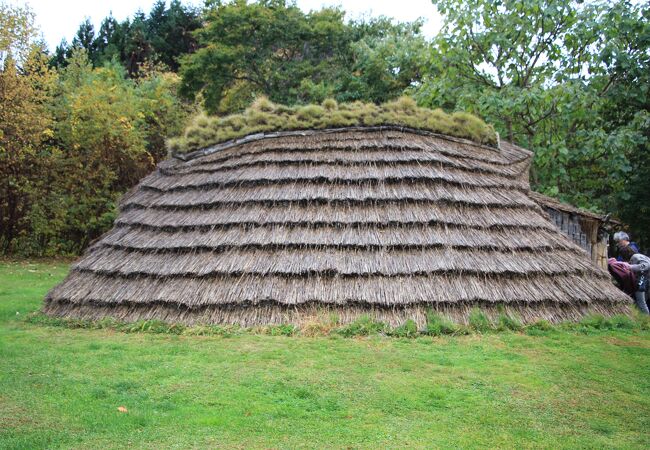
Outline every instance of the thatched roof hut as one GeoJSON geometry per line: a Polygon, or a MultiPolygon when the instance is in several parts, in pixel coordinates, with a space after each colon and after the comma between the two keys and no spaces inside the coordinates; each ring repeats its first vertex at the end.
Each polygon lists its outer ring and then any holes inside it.
{"type": "Polygon", "coordinates": [[[166,160],[123,199],[114,228],[91,247],[73,267],[68,278],[48,294],[43,309],[49,315],[86,318],[114,317],[125,320],[154,318],[172,322],[257,325],[299,322],[323,312],[337,314],[342,323],[366,313],[394,325],[410,318],[422,325],[429,308],[462,322],[474,306],[491,314],[499,310],[519,316],[524,322],[574,320],[588,313],[629,313],[629,299],[611,283],[608,273],[593,265],[584,251],[559,232],[529,195],[528,172],[532,153],[505,142],[496,147],[404,127],[380,126],[258,134],[166,160]]]}
{"type": "Polygon", "coordinates": [[[554,198],[535,192],[530,192],[530,197],[544,210],[556,227],[590,255],[593,262],[603,269],[607,269],[608,251],[610,236],[614,229],[620,229],[623,224],[607,215],[597,214],[560,201],[554,198]]]}

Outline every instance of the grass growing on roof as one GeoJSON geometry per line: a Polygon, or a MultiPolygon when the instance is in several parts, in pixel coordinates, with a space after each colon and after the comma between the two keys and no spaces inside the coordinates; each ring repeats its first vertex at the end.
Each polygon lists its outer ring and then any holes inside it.
{"type": "MultiPolygon", "coordinates": [[[[446,336],[411,337],[414,325],[406,323],[396,338],[373,334],[383,326],[364,317],[355,329],[370,336],[352,338],[295,336],[291,326],[276,327],[263,334],[249,334],[235,327],[166,328],[158,321],[136,323],[127,333],[115,332],[113,321],[105,320],[101,329],[55,327],[26,322],[23,318],[40,307],[44,293],[67,273],[67,263],[0,263],[0,448],[430,448],[648,448],[647,418],[650,413],[650,386],[646,372],[650,359],[650,332],[624,317],[605,319],[596,315],[569,329],[540,322],[535,327],[536,335],[509,332],[446,336]]],[[[428,316],[432,335],[442,330],[456,334],[453,326],[432,313],[428,316]]],[[[322,317],[328,328],[338,324],[336,317],[322,317]]]]}
{"type": "Polygon", "coordinates": [[[462,112],[448,114],[439,109],[434,110],[418,107],[413,99],[405,97],[379,105],[368,103],[358,102],[339,104],[334,99],[327,99],[320,105],[314,104],[290,107],[273,103],[264,97],[260,97],[247,109],[242,113],[222,117],[199,114],[181,137],[168,140],[170,150],[174,153],[186,153],[254,133],[287,130],[300,130],[363,126],[396,125],[469,139],[475,142],[494,145],[497,141],[496,134],[492,127],[473,115],[462,112]]]}

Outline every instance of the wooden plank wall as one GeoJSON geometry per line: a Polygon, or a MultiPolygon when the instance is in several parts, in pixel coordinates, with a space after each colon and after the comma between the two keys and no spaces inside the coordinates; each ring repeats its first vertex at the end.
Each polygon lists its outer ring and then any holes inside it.
{"type": "Polygon", "coordinates": [[[597,265],[605,269],[607,268],[608,247],[609,235],[606,233],[599,232],[599,221],[594,219],[585,218],[578,215],[556,210],[551,208],[544,208],[557,227],[590,255],[593,262],[597,265]]]}

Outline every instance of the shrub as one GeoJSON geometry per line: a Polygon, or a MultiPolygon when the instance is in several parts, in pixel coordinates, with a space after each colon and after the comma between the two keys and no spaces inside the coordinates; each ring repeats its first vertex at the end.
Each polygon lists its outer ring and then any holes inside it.
{"type": "Polygon", "coordinates": [[[546,320],[540,320],[532,324],[526,326],[525,329],[526,334],[533,336],[545,335],[545,334],[556,329],[551,323],[546,320]]]}
{"type": "Polygon", "coordinates": [[[469,322],[470,328],[477,332],[482,333],[490,331],[492,329],[492,325],[489,319],[486,314],[477,308],[473,308],[470,313],[469,318],[469,322]]]}
{"type": "Polygon", "coordinates": [[[519,331],[523,329],[523,325],[521,323],[517,318],[510,316],[504,312],[500,312],[498,318],[497,326],[497,330],[502,331],[510,330],[513,331],[519,331]]]}
{"type": "Polygon", "coordinates": [[[389,333],[391,336],[411,338],[415,337],[419,334],[418,331],[417,324],[413,320],[409,319],[402,325],[396,328],[389,333]]]}
{"type": "Polygon", "coordinates": [[[447,334],[455,334],[460,333],[461,327],[455,324],[448,319],[440,315],[435,313],[431,310],[429,310],[426,315],[427,319],[425,334],[433,336],[437,336],[447,334]]]}
{"type": "Polygon", "coordinates": [[[375,320],[366,315],[360,317],[353,322],[337,330],[337,333],[345,337],[364,336],[381,333],[386,331],[386,325],[383,323],[375,320]]]}
{"type": "Polygon", "coordinates": [[[579,329],[595,329],[600,330],[609,328],[609,323],[607,319],[603,316],[598,314],[593,314],[595,315],[590,315],[586,316],[577,324],[579,329]]]}
{"type": "Polygon", "coordinates": [[[281,324],[283,325],[271,326],[265,328],[265,333],[274,336],[292,336],[298,333],[298,329],[294,325],[288,324],[281,324]]]}
{"type": "Polygon", "coordinates": [[[339,324],[339,317],[335,314],[330,314],[326,316],[323,314],[319,314],[319,316],[313,318],[300,325],[300,334],[307,337],[324,336],[328,336],[339,324]]]}
{"type": "Polygon", "coordinates": [[[209,325],[194,325],[196,326],[189,327],[184,330],[182,334],[190,336],[213,336],[230,337],[234,335],[241,334],[242,330],[239,326],[233,325],[229,326],[209,325]]]}
{"type": "Polygon", "coordinates": [[[610,325],[612,329],[632,329],[636,328],[637,324],[633,319],[625,315],[616,315],[611,317],[609,321],[610,325]]]}
{"type": "Polygon", "coordinates": [[[141,332],[159,334],[182,334],[186,327],[181,324],[171,324],[158,320],[142,320],[137,322],[122,324],[118,325],[118,329],[125,332],[141,332]]]}

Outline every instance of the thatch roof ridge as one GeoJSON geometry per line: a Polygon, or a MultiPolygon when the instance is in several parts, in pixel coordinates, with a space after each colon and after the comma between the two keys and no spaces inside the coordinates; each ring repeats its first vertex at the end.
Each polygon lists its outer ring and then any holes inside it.
{"type": "Polygon", "coordinates": [[[349,156],[362,151],[370,153],[388,150],[411,150],[429,153],[433,150],[436,154],[505,166],[529,160],[531,153],[514,145],[512,151],[502,152],[489,147],[483,147],[472,142],[454,142],[454,146],[449,144],[448,138],[407,134],[396,130],[380,131],[373,131],[366,128],[355,130],[344,128],[336,132],[329,130],[330,135],[324,135],[317,132],[304,137],[292,137],[270,140],[261,140],[234,146],[210,154],[185,161],[171,157],[158,166],[163,169],[178,167],[189,167],[254,155],[262,156],[267,153],[282,152],[289,154],[295,154],[301,152],[323,153],[328,154],[333,150],[348,150],[349,156]]]}
{"type": "Polygon", "coordinates": [[[574,214],[602,221],[605,215],[596,213],[571,205],[556,198],[545,195],[535,191],[530,191],[529,196],[541,206],[554,209],[571,214],[574,214]]]}
{"type": "Polygon", "coordinates": [[[198,320],[243,324],[278,323],[320,307],[335,309],[351,320],[365,310],[394,322],[410,315],[421,324],[427,308],[433,308],[463,321],[472,306],[481,305],[492,311],[506,307],[528,320],[544,318],[551,320],[575,319],[588,312],[619,313],[629,309],[629,299],[612,285],[608,273],[594,266],[581,249],[556,230],[539,205],[530,196],[526,175],[531,153],[506,143],[488,150],[476,144],[399,129],[324,130],[253,140],[185,161],[175,158],[166,161],[123,198],[114,228],[93,245],[73,267],[65,281],[49,292],[44,309],[49,314],[94,317],[112,312],[121,318],[150,317],[191,322],[198,320]]]}
{"type": "Polygon", "coordinates": [[[168,146],[173,154],[191,153],[204,150],[212,145],[239,139],[245,143],[277,133],[293,133],[304,131],[364,127],[403,127],[414,132],[423,132],[427,131],[471,140],[480,143],[498,145],[498,136],[493,127],[472,114],[461,112],[447,113],[439,109],[433,110],[418,106],[412,98],[405,97],[379,104],[356,102],[339,104],[335,100],[327,99],[320,105],[315,104],[290,106],[275,104],[263,97],[258,99],[241,113],[223,117],[207,116],[203,113],[197,115],[181,136],[168,140],[168,146]]]}
{"type": "MultiPolygon", "coordinates": [[[[305,137],[317,135],[354,131],[369,132],[395,131],[414,134],[428,137],[432,137],[456,143],[460,143],[492,151],[499,151],[501,147],[498,134],[495,134],[497,140],[495,145],[488,145],[468,139],[437,133],[424,129],[413,128],[407,126],[388,124],[374,126],[355,126],[331,127],[315,130],[311,129],[297,130],[291,130],[260,132],[250,134],[223,142],[211,145],[201,149],[186,153],[174,152],[171,153],[172,157],[184,161],[189,161],[216,153],[246,144],[258,141],[290,137],[305,137]]],[[[532,152],[522,148],[518,148],[524,153],[528,152],[532,157],[532,152]]]]}

